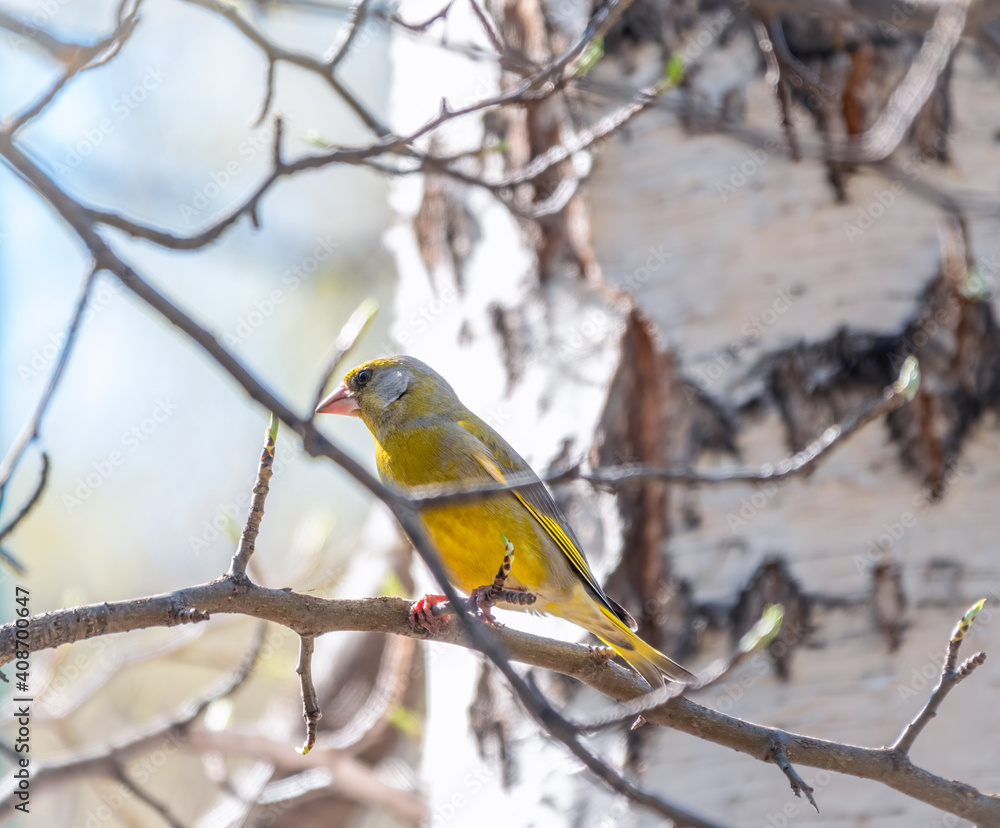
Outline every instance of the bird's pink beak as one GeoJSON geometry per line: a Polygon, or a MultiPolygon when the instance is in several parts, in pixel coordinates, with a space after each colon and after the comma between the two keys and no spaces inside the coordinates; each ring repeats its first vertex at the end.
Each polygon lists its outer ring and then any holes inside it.
{"type": "Polygon", "coordinates": [[[360,416],[360,406],[350,390],[342,383],[339,387],[322,401],[315,409],[315,413],[329,413],[350,416],[360,416]]]}

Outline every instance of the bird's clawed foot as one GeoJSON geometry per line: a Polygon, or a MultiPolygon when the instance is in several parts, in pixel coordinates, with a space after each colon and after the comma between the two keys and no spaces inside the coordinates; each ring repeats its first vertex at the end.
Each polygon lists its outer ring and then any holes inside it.
{"type": "Polygon", "coordinates": [[[436,635],[441,629],[445,620],[434,615],[434,607],[447,601],[445,595],[428,594],[412,603],[409,612],[409,625],[414,630],[423,630],[436,635]]]}
{"type": "Polygon", "coordinates": [[[492,617],[491,607],[497,604],[504,603],[522,606],[533,604],[536,600],[536,596],[521,589],[509,589],[505,587],[507,578],[510,574],[514,558],[514,546],[507,538],[502,536],[505,544],[505,555],[501,566],[496,575],[492,584],[475,588],[469,595],[469,608],[476,617],[492,626],[502,626],[492,617]]]}

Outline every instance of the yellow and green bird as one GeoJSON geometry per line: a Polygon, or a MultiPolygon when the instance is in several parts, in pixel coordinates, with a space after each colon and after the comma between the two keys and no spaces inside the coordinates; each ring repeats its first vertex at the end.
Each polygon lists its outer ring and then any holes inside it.
{"type": "MultiPolygon", "coordinates": [[[[530,609],[563,618],[589,631],[613,648],[654,688],[664,685],[663,677],[691,683],[695,676],[640,638],[630,615],[606,595],[591,570],[575,535],[539,478],[511,446],[490,426],[464,406],[448,382],[424,363],[407,355],[370,361],[350,370],[342,384],[317,407],[316,412],[360,416],[375,440],[378,471],[383,482],[400,490],[444,484],[461,487],[526,480],[525,485],[472,500],[432,505],[419,512],[425,528],[438,551],[452,585],[468,594],[493,582],[508,537],[517,555],[504,588],[527,591],[537,597],[530,609]]],[[[419,601],[416,620],[432,618],[419,601]]]]}

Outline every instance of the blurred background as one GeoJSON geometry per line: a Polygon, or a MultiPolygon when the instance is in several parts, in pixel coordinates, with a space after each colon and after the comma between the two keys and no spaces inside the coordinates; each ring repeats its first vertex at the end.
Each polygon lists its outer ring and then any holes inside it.
{"type": "MultiPolygon", "coordinates": [[[[541,472],[584,460],[596,468],[634,462],[717,470],[782,461],[876,401],[909,355],[919,358],[923,381],[915,401],[853,434],[806,474],[775,483],[596,487],[575,481],[554,490],[610,594],[637,615],[645,638],[696,669],[729,652],[768,602],[786,607],[781,639],[696,700],[729,714],[827,739],[877,746],[890,743],[927,698],[951,627],[972,602],[988,597],[968,653],[1000,643],[996,497],[1000,494],[1000,337],[994,288],[1000,269],[1000,16],[995,3],[964,9],[949,47],[946,15],[933,3],[832,16],[821,2],[806,15],[788,5],[634,0],[614,27],[581,54],[558,93],[452,120],[413,143],[424,157],[387,155],[382,168],[338,163],[284,177],[258,206],[205,247],[181,252],[106,226],[100,232],[120,255],[213,334],[295,411],[307,412],[339,332],[355,311],[378,308],[342,366],[402,351],[428,361],[541,472]],[[852,157],[846,139],[898,128],[880,156],[852,157]],[[924,97],[892,98],[917,68],[926,75],[924,97]],[[520,174],[546,156],[546,170],[520,174]]],[[[32,655],[33,761],[55,763],[155,732],[158,738],[116,756],[125,778],[90,772],[38,787],[30,817],[4,812],[10,825],[567,825],[647,825],[658,819],[604,789],[533,725],[483,659],[457,648],[363,634],[329,634],[317,642],[317,682],[324,713],[314,762],[293,752],[302,739],[294,633],[245,618],[215,618],[210,623],[112,636],[32,655]],[[217,695],[182,738],[166,726],[212,692],[217,695]],[[252,652],[258,663],[237,692],[217,693],[252,652]]],[[[14,141],[72,198],[182,237],[195,235],[241,205],[269,173],[278,115],[284,160],[378,140],[377,130],[314,70],[278,61],[269,98],[269,61],[226,11],[285,49],[329,61],[356,23],[334,77],[395,135],[512,87],[578,40],[594,9],[583,0],[365,3],[351,7],[311,0],[236,4],[148,0],[118,54],[75,77],[14,141]]],[[[40,430],[3,491],[1,526],[35,490],[43,450],[52,462],[43,499],[3,545],[26,571],[2,570],[4,619],[13,618],[14,584],[30,588],[32,612],[165,592],[213,579],[227,570],[246,512],[268,414],[181,334],[104,272],[97,277],[70,360],[40,430]]],[[[260,583],[328,597],[420,594],[433,586],[386,511],[333,465],[308,459],[296,437],[283,430],[251,575],[260,583]]],[[[666,797],[732,825],[966,825],[877,784],[802,768],[824,812],[808,810],[774,767],[673,731],[595,736],[594,747],[666,797]]],[[[52,374],[90,260],[86,248],[8,161],[0,169],[0,445],[7,452],[52,374]]],[[[30,107],[69,64],[41,35],[90,46],[116,29],[117,3],[8,0],[0,8],[0,118],[30,107]]],[[[989,661],[946,704],[913,751],[916,764],[991,792],[1000,788],[995,752],[969,748],[1000,737],[995,705],[1000,675],[989,661]]],[[[543,689],[575,716],[605,711],[607,700],[567,679],[535,670],[543,689]]],[[[360,421],[324,418],[320,427],[352,456],[374,469],[372,442],[360,421]]],[[[566,623],[497,611],[506,623],[555,637],[589,640],[566,623]]]]}

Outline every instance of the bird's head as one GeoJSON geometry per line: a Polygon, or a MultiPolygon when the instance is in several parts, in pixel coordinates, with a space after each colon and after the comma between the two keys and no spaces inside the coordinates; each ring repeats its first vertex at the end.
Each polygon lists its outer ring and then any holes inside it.
{"type": "Polygon", "coordinates": [[[454,391],[444,378],[420,360],[407,355],[373,360],[356,367],[346,374],[341,385],[320,403],[315,413],[331,413],[360,417],[376,437],[386,427],[403,428],[419,418],[455,414],[464,410],[454,391]]]}

